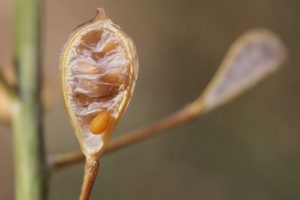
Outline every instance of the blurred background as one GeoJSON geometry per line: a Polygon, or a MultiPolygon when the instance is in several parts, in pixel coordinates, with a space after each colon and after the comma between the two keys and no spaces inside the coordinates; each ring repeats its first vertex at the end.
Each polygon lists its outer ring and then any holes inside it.
{"type": "MultiPolygon", "coordinates": [[[[300,200],[300,76],[299,59],[300,45],[300,1],[292,0],[188,0],[184,1],[164,0],[91,0],[86,1],[72,0],[46,0],[43,12],[43,67],[45,75],[53,87],[53,107],[45,114],[45,136],[47,152],[51,154],[79,149],[60,97],[58,60],[63,45],[73,28],[93,17],[97,7],[104,7],[108,15],[124,29],[134,40],[138,50],[140,62],[140,72],[135,94],[127,111],[113,137],[148,124],[166,116],[198,96],[212,77],[231,43],[246,30],[256,27],[267,27],[279,34],[289,49],[289,57],[283,68],[277,73],[261,83],[254,89],[227,105],[188,125],[169,131],[169,134],[154,138],[106,156],[102,161],[102,168],[92,194],[92,199],[153,200],[162,200],[166,199],[179,200],[189,199],[226,200],[300,200]]],[[[79,164],[60,171],[52,175],[50,186],[50,200],[66,200],[77,199],[82,181],[83,165],[79,164]]],[[[9,127],[0,125],[0,199],[13,200],[13,162],[12,135],[9,127]]],[[[0,62],[5,66],[10,65],[12,60],[14,6],[12,0],[0,0],[0,62]]]]}

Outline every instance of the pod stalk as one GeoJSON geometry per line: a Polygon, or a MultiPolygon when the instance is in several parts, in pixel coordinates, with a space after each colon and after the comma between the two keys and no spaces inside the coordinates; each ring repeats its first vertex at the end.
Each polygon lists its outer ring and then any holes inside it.
{"type": "Polygon", "coordinates": [[[94,157],[87,157],[86,159],[84,175],[83,182],[80,195],[79,200],[89,200],[89,197],[91,193],[92,189],[98,173],[99,167],[99,159],[94,157]]]}

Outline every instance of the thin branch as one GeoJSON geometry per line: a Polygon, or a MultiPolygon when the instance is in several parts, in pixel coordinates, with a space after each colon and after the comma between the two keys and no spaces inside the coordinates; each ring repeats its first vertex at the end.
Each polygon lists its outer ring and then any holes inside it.
{"type": "MultiPolygon", "coordinates": [[[[145,140],[151,137],[153,137],[165,132],[164,131],[190,122],[200,116],[203,112],[202,108],[198,102],[196,103],[190,104],[181,109],[173,114],[155,123],[140,129],[125,134],[119,138],[110,143],[104,151],[104,155],[124,148],[131,145],[145,140]]],[[[71,152],[63,154],[50,157],[49,161],[50,167],[54,170],[59,170],[76,163],[83,162],[85,158],[81,151],[74,151],[76,152],[71,152]]]]}
{"type": "Polygon", "coordinates": [[[17,96],[15,91],[9,84],[6,80],[3,74],[3,73],[0,72],[0,88],[5,91],[8,96],[8,97],[13,98],[15,98],[17,96]]]}

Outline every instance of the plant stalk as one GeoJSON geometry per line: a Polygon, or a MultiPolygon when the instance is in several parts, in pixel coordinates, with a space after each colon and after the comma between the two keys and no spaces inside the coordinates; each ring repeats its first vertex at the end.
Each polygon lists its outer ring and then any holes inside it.
{"type": "Polygon", "coordinates": [[[16,7],[15,42],[15,60],[17,68],[18,88],[18,97],[13,101],[12,120],[14,135],[15,170],[15,200],[46,200],[47,178],[47,171],[42,131],[42,113],[40,97],[41,79],[41,54],[40,31],[40,12],[41,0],[15,0],[16,7]]]}
{"type": "Polygon", "coordinates": [[[90,195],[95,181],[98,173],[99,167],[99,159],[94,157],[87,157],[86,159],[84,175],[83,182],[80,195],[79,200],[89,200],[90,195]]]}

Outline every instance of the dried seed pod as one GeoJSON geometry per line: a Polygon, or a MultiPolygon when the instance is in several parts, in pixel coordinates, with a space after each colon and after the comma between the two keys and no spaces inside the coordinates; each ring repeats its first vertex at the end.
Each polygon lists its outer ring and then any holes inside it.
{"type": "MultiPolygon", "coordinates": [[[[91,173],[92,167],[87,164],[97,166],[96,161],[100,156],[113,130],[123,113],[131,97],[135,84],[138,72],[138,65],[137,56],[134,44],[128,36],[114,23],[110,19],[106,17],[103,9],[98,9],[97,16],[92,20],[77,28],[70,36],[64,48],[61,58],[61,69],[62,91],[66,107],[72,123],[76,131],[76,135],[79,141],[82,150],[87,157],[86,174],[91,173]]],[[[82,190],[81,200],[88,197],[83,197],[87,192],[82,190]]],[[[92,184],[88,180],[84,180],[84,185],[92,184]]]]}
{"type": "Polygon", "coordinates": [[[229,50],[216,74],[204,92],[195,104],[198,110],[202,112],[207,112],[216,108],[226,103],[250,88],[269,75],[277,70],[285,60],[287,55],[286,49],[282,41],[271,31],[264,29],[253,29],[255,30],[248,31],[235,41],[229,50]]]}
{"type": "Polygon", "coordinates": [[[99,9],[96,18],[79,27],[71,34],[62,54],[61,60],[62,84],[63,95],[68,113],[75,128],[78,139],[85,154],[99,154],[107,141],[112,131],[125,109],[132,94],[138,71],[138,65],[136,51],[131,39],[115,24],[105,16],[103,9],[99,9]],[[91,131],[91,127],[98,118],[100,113],[106,113],[106,119],[110,121],[104,120],[106,124],[105,129],[96,134],[91,131]]]}

